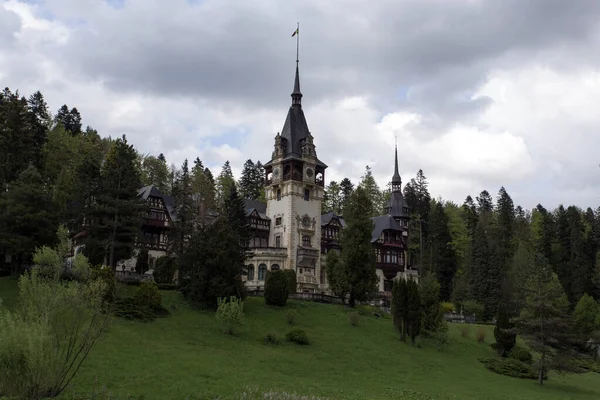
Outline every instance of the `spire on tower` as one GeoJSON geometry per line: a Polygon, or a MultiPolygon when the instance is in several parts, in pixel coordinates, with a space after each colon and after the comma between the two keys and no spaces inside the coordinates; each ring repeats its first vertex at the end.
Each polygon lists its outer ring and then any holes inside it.
{"type": "Polygon", "coordinates": [[[398,157],[397,144],[395,147],[395,163],[394,172],[391,183],[392,183],[392,191],[400,191],[401,189],[401,182],[402,184],[401,178],[399,173],[398,162],[398,157]]]}
{"type": "Polygon", "coordinates": [[[297,40],[297,47],[296,68],[296,72],[295,76],[294,89],[292,95],[292,105],[301,105],[301,99],[303,95],[300,90],[299,67],[299,22],[297,28],[294,32],[292,36],[296,36],[297,40]]]}

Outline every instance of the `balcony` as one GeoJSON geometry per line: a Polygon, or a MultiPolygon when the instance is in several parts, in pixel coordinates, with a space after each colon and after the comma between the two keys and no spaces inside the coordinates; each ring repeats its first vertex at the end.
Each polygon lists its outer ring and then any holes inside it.
{"type": "Polygon", "coordinates": [[[163,219],[158,219],[146,218],[145,221],[145,225],[157,227],[168,227],[169,225],[168,221],[163,219]]]}
{"type": "Polygon", "coordinates": [[[262,256],[283,257],[287,257],[287,248],[279,247],[253,247],[255,248],[250,248],[250,251],[256,256],[262,256]]]}
{"type": "Polygon", "coordinates": [[[317,285],[318,283],[315,277],[316,276],[305,274],[299,274],[297,277],[297,283],[299,284],[312,285],[317,285]]]}
{"type": "Polygon", "coordinates": [[[304,267],[315,267],[319,255],[320,249],[316,249],[303,247],[298,247],[297,252],[297,266],[304,267]]]}

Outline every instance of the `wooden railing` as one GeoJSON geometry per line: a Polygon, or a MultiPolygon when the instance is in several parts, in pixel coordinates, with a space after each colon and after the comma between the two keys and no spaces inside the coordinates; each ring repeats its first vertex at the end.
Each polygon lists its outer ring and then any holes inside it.
{"type": "MultiPolygon", "coordinates": [[[[308,301],[324,303],[335,304],[343,304],[341,299],[333,296],[317,293],[291,293],[289,296],[290,299],[301,301],[308,301]]],[[[253,290],[247,292],[247,295],[251,297],[264,297],[264,290],[253,290]]]]}

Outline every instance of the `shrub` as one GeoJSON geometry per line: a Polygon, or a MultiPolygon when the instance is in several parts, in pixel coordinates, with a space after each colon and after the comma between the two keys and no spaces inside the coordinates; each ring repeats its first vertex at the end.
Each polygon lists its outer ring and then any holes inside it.
{"type": "Polygon", "coordinates": [[[157,283],[157,286],[159,290],[163,290],[167,291],[172,290],[176,290],[178,289],[178,285],[174,283],[157,283]]]}
{"type": "Polygon", "coordinates": [[[286,339],[291,342],[302,345],[308,345],[310,342],[307,335],[305,331],[301,329],[293,329],[286,334],[286,339]]]}
{"type": "Polygon", "coordinates": [[[482,327],[479,327],[476,332],[475,336],[478,343],[484,343],[486,338],[487,334],[486,330],[482,327]]]}
{"type": "Polygon", "coordinates": [[[105,291],[103,297],[103,301],[106,303],[113,303],[115,296],[116,286],[115,281],[115,277],[112,269],[106,266],[98,266],[91,269],[91,280],[100,280],[104,283],[105,291]]]}
{"type": "Polygon", "coordinates": [[[73,263],[72,270],[72,274],[75,279],[81,282],[87,282],[92,276],[92,272],[89,263],[88,259],[82,254],[80,253],[75,256],[73,263]]]}
{"type": "Polygon", "coordinates": [[[461,336],[465,338],[467,338],[469,336],[470,330],[470,325],[467,324],[461,328],[461,336]]]}
{"type": "Polygon", "coordinates": [[[153,270],[153,274],[155,281],[159,284],[172,284],[175,273],[177,270],[177,263],[175,258],[167,256],[162,256],[157,259],[153,270]]]}
{"type": "Polygon", "coordinates": [[[278,345],[280,342],[280,340],[277,334],[273,332],[269,332],[271,333],[267,333],[264,339],[265,344],[278,345]]]}
{"type": "Polygon", "coordinates": [[[146,280],[141,282],[134,296],[134,300],[136,304],[142,306],[146,306],[152,309],[157,309],[161,308],[162,297],[155,282],[148,280],[146,280]]]}
{"type": "Polygon", "coordinates": [[[265,290],[264,297],[267,305],[285,306],[289,295],[289,284],[287,272],[281,270],[277,271],[268,271],[265,280],[265,290]]]}
{"type": "Polygon", "coordinates": [[[462,303],[463,314],[469,316],[474,315],[477,321],[482,321],[483,317],[484,309],[483,305],[473,300],[467,300],[462,303]]]}
{"type": "Polygon", "coordinates": [[[296,293],[297,291],[297,279],[296,272],[292,269],[285,269],[287,270],[283,270],[283,271],[286,275],[288,279],[288,290],[289,294],[296,293]]]}
{"type": "MultiPolygon", "coordinates": [[[[537,373],[531,366],[513,358],[500,358],[490,357],[488,358],[480,358],[479,361],[484,364],[485,367],[491,371],[503,375],[525,379],[538,379],[537,373]]],[[[543,379],[547,379],[546,374],[543,379]]]]}
{"type": "Polygon", "coordinates": [[[55,279],[46,279],[35,268],[31,273],[21,276],[19,283],[19,302],[13,313],[0,309],[0,391],[3,395],[21,398],[36,399],[43,397],[55,397],[65,390],[78,371],[100,335],[106,330],[108,319],[102,308],[102,298],[104,291],[104,283],[99,280],[83,284],[78,282],[62,282],[55,279]]]}
{"type": "Polygon", "coordinates": [[[236,329],[243,324],[244,316],[243,308],[244,304],[243,300],[231,295],[230,299],[222,298],[218,298],[218,306],[215,318],[225,325],[225,332],[232,335],[235,334],[236,329]]]}
{"type": "Polygon", "coordinates": [[[32,258],[33,260],[34,267],[38,272],[40,278],[45,278],[58,280],[62,274],[64,267],[60,256],[57,251],[47,246],[43,246],[40,248],[36,248],[32,258]]]}
{"type": "Polygon", "coordinates": [[[359,313],[357,312],[352,312],[348,314],[348,318],[349,322],[352,326],[358,326],[359,324],[359,313]]]}
{"type": "Polygon", "coordinates": [[[531,353],[531,352],[524,348],[517,346],[516,346],[510,351],[509,356],[509,358],[514,359],[527,364],[531,365],[533,362],[533,357],[531,353]]]}
{"type": "Polygon", "coordinates": [[[453,303],[449,302],[443,302],[442,301],[441,306],[443,313],[451,313],[456,311],[455,305],[453,303]]]}
{"type": "Polygon", "coordinates": [[[428,333],[436,342],[436,347],[438,351],[442,351],[449,342],[449,338],[448,333],[449,329],[447,321],[442,321],[435,331],[428,333]]]}
{"type": "Polygon", "coordinates": [[[294,324],[296,317],[297,313],[296,310],[291,309],[287,311],[287,320],[288,324],[294,324]]]}

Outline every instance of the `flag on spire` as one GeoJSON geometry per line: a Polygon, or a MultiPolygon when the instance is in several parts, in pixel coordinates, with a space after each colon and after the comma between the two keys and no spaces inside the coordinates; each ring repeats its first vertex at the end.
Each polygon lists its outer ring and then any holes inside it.
{"type": "Polygon", "coordinates": [[[293,37],[297,34],[299,33],[299,26],[293,33],[291,37],[293,37]]]}

